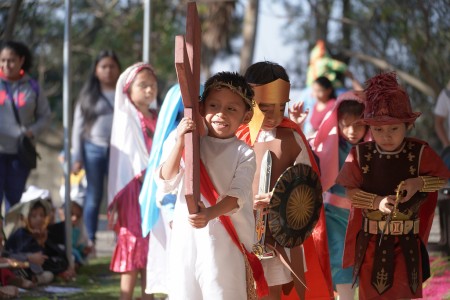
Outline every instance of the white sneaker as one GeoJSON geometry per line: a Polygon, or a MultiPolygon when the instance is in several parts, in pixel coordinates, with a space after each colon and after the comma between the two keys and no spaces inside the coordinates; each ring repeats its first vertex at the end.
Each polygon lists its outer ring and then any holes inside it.
{"type": "Polygon", "coordinates": [[[49,271],[45,271],[40,274],[36,275],[37,283],[39,285],[43,285],[51,283],[53,281],[54,277],[53,273],[52,273],[49,271]]]}

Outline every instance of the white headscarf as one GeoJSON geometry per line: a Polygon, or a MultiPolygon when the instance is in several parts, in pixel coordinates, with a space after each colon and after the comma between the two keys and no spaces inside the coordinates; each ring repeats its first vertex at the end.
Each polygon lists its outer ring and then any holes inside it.
{"type": "Polygon", "coordinates": [[[129,89],[137,74],[143,69],[148,69],[156,76],[151,65],[141,62],[129,67],[120,75],[117,83],[115,97],[114,113],[111,137],[110,152],[109,174],[108,179],[108,206],[110,206],[120,191],[134,178],[141,175],[147,166],[149,153],[147,149],[137,109],[129,98],[129,89]]]}

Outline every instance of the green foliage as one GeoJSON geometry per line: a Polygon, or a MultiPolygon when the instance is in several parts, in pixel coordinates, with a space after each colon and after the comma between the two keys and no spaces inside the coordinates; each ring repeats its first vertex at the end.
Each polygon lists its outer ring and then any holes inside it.
{"type": "MultiPolygon", "coordinates": [[[[142,59],[143,29],[143,8],[142,1],[93,1],[81,0],[72,2],[71,51],[71,73],[72,77],[71,98],[74,102],[92,67],[92,63],[99,51],[103,49],[112,49],[117,53],[122,65],[123,70],[130,65],[142,59]]],[[[56,116],[57,120],[62,120],[62,100],[63,50],[65,12],[64,1],[49,0],[45,1],[24,1],[17,16],[13,35],[15,39],[24,42],[29,46],[33,53],[35,63],[31,73],[42,83],[51,103],[52,109],[56,116]]],[[[171,1],[157,0],[151,2],[151,50],[150,61],[157,71],[161,92],[176,81],[173,46],[176,34],[184,34],[184,25],[179,20],[179,11],[171,1]]],[[[6,22],[9,13],[8,6],[0,6],[0,20],[6,22]]]]}
{"type": "MultiPolygon", "coordinates": [[[[106,0],[77,0],[72,2],[71,43],[71,100],[73,104],[90,72],[96,55],[103,49],[113,49],[120,59],[123,70],[134,63],[142,60],[143,30],[143,0],[112,1],[106,0]]],[[[59,0],[24,0],[17,15],[13,35],[15,39],[26,43],[32,51],[35,61],[31,74],[39,80],[48,97],[57,121],[62,121],[63,57],[64,29],[65,23],[65,1],[59,0]]],[[[177,81],[174,63],[174,43],[176,35],[185,34],[186,1],[151,0],[151,12],[150,63],[155,67],[158,77],[160,97],[162,97],[167,89],[177,81]]],[[[209,21],[208,28],[216,28],[215,35],[220,37],[220,47],[226,51],[229,47],[229,40],[240,33],[241,15],[233,14],[227,24],[214,27],[215,16],[211,12],[221,3],[198,4],[199,13],[202,23],[209,21]]],[[[10,3],[0,4],[0,22],[5,25],[10,12],[9,8],[13,1],[7,1],[10,3]]],[[[6,31],[0,28],[0,36],[6,31]]]]}
{"type": "MultiPolygon", "coordinates": [[[[329,32],[326,38],[328,51],[336,58],[343,60],[349,59],[350,69],[358,80],[362,82],[382,71],[397,70],[406,74],[416,81],[416,86],[404,78],[400,78],[401,84],[406,87],[411,100],[414,111],[420,111],[424,114],[417,120],[416,127],[412,134],[427,141],[438,150],[442,146],[438,143],[433,126],[434,118],[432,110],[439,91],[443,89],[449,80],[450,64],[450,7],[447,0],[425,1],[339,0],[322,0],[308,1],[308,5],[291,0],[283,0],[288,17],[286,41],[290,41],[299,47],[299,52],[304,53],[313,46],[320,36],[316,27],[317,19],[326,20],[328,27],[334,29],[333,34],[329,32]],[[357,53],[373,59],[371,60],[348,56],[346,52],[357,53]],[[326,5],[331,5],[333,9],[330,15],[320,8],[326,5]],[[349,36],[343,36],[344,28],[349,30],[349,36]],[[374,64],[375,60],[381,61],[386,65],[374,64]],[[349,4],[347,10],[343,12],[344,3],[349,4]],[[344,43],[345,38],[349,38],[350,45],[344,43]],[[418,88],[419,85],[425,86],[427,91],[418,88]]],[[[308,60],[306,55],[299,55],[293,63],[298,65],[294,68],[299,73],[301,78],[306,74],[308,60]]]]}

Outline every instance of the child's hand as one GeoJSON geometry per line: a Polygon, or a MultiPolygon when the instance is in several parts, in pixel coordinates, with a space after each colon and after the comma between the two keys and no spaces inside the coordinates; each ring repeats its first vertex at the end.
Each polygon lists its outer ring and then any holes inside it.
{"type": "Polygon", "coordinates": [[[184,135],[189,132],[193,132],[191,131],[195,130],[196,126],[194,122],[191,118],[185,117],[180,121],[180,122],[178,126],[177,127],[177,134],[178,138],[177,140],[178,142],[183,144],[184,146],[184,135]]]}
{"type": "Polygon", "coordinates": [[[211,218],[209,214],[209,208],[205,208],[203,202],[199,201],[198,203],[200,210],[195,214],[191,214],[188,216],[190,225],[195,228],[202,228],[206,226],[211,218]]]}
{"type": "Polygon", "coordinates": [[[272,197],[272,193],[263,193],[265,194],[261,194],[255,195],[255,197],[253,207],[254,210],[257,210],[266,208],[269,206],[271,197],[272,197]]]}
{"type": "Polygon", "coordinates": [[[417,178],[409,178],[405,180],[404,181],[401,187],[401,190],[405,192],[402,193],[405,195],[401,200],[400,202],[406,202],[412,198],[418,191],[422,189],[423,185],[423,180],[419,177],[415,177],[417,178]]]}
{"type": "Polygon", "coordinates": [[[29,261],[29,262],[42,266],[46,259],[48,259],[48,256],[45,255],[41,252],[36,252],[28,255],[27,257],[29,261]]]}
{"type": "Polygon", "coordinates": [[[379,197],[382,198],[380,202],[379,203],[378,207],[381,212],[387,214],[391,213],[391,212],[393,209],[395,203],[396,197],[397,196],[391,195],[384,197],[379,197]]]}
{"type": "Polygon", "coordinates": [[[307,108],[304,112],[303,108],[304,104],[302,100],[301,102],[294,103],[292,107],[288,107],[289,118],[300,126],[302,126],[308,115],[309,111],[307,108]]]}

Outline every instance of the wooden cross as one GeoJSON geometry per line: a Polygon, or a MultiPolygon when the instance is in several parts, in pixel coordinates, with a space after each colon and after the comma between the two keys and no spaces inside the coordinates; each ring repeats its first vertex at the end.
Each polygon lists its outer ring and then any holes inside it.
{"type": "Polygon", "coordinates": [[[185,169],[185,195],[188,208],[190,214],[199,212],[198,202],[200,199],[200,163],[199,140],[200,136],[204,134],[204,125],[198,109],[200,82],[201,34],[200,21],[198,16],[197,7],[195,2],[189,2],[187,6],[186,34],[186,38],[181,35],[176,36],[175,43],[175,63],[178,80],[180,87],[184,109],[184,116],[192,118],[196,125],[196,129],[192,132],[185,134],[185,149],[184,153],[185,169]]]}

